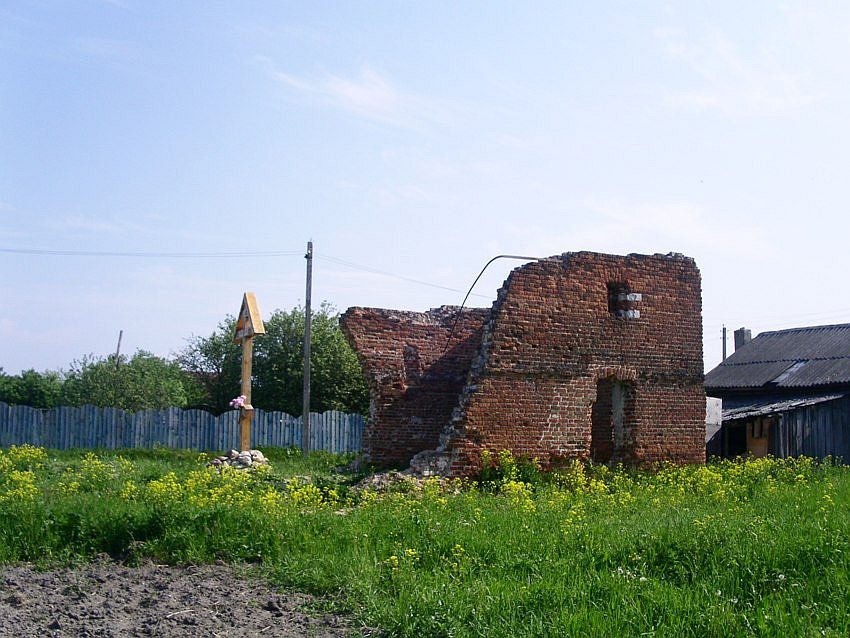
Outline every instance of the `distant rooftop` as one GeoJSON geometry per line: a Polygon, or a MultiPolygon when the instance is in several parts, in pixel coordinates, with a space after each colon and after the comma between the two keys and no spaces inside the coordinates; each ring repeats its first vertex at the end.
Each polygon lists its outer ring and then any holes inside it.
{"type": "Polygon", "coordinates": [[[850,324],[808,327],[761,333],[708,373],[705,378],[705,386],[707,391],[755,388],[810,388],[846,384],[850,384],[850,324]]]}

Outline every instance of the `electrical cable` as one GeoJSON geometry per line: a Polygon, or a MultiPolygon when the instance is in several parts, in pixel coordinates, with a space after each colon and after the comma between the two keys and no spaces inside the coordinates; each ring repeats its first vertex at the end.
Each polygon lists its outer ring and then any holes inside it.
{"type": "MultiPolygon", "coordinates": [[[[202,258],[206,259],[227,258],[276,257],[302,255],[302,251],[248,251],[226,252],[158,252],[136,251],[95,251],[51,249],[7,248],[0,246],[0,253],[42,256],[101,257],[138,258],[179,258],[183,259],[202,258]]],[[[357,270],[394,278],[416,284],[458,293],[464,290],[417,279],[378,269],[331,256],[315,254],[314,258],[345,266],[357,270]]],[[[477,294],[473,296],[488,299],[492,298],[486,295],[477,294]]]]}
{"type": "Polygon", "coordinates": [[[459,319],[466,303],[474,287],[490,264],[499,259],[504,258],[528,261],[543,261],[551,258],[546,258],[523,256],[502,254],[491,258],[484,266],[469,288],[459,308],[444,347],[443,353],[444,355],[449,346],[459,319]]]}
{"type": "Polygon", "coordinates": [[[176,252],[114,251],[89,251],[67,250],[33,249],[0,248],[0,253],[23,254],[46,256],[104,257],[167,258],[233,258],[256,257],[271,257],[301,255],[303,251],[251,251],[229,252],[176,252]]]}
{"type": "MultiPolygon", "coordinates": [[[[301,250],[285,251],[184,252],[144,251],[99,251],[15,248],[0,247],[0,253],[43,256],[146,258],[207,259],[219,259],[277,257],[302,255],[301,250]]],[[[807,318],[836,319],[850,313],[850,309],[839,309],[835,310],[788,315],[757,319],[750,319],[750,329],[759,330],[781,324],[803,321],[807,318]]],[[[394,278],[416,284],[453,292],[463,292],[463,290],[405,276],[341,259],[328,255],[316,255],[316,259],[321,259],[357,270],[394,278]]],[[[493,297],[471,292],[488,266],[494,261],[501,258],[507,258],[531,261],[538,261],[544,258],[512,255],[498,255],[487,262],[466,293],[460,309],[464,308],[470,296],[488,299],[493,297]]],[[[709,318],[705,323],[706,327],[717,325],[709,318]]],[[[450,333],[447,348],[454,331],[459,315],[450,333]]]]}
{"type": "MultiPolygon", "coordinates": [[[[838,319],[841,323],[849,323],[839,319],[846,318],[850,313],[850,309],[843,310],[838,308],[837,310],[808,313],[797,313],[790,315],[774,316],[770,318],[749,319],[743,322],[744,326],[751,329],[755,333],[757,332],[779,330],[776,326],[789,324],[810,323],[813,321],[822,322],[833,322],[838,319]]],[[[720,323],[715,321],[704,321],[704,329],[719,329],[720,323]]]]}
{"type": "MultiPolygon", "coordinates": [[[[366,266],[331,256],[315,254],[314,258],[337,264],[346,266],[353,269],[394,278],[405,281],[444,290],[452,292],[463,292],[463,290],[408,277],[366,266]]],[[[476,296],[489,299],[492,298],[485,295],[474,295],[476,296]]]]}

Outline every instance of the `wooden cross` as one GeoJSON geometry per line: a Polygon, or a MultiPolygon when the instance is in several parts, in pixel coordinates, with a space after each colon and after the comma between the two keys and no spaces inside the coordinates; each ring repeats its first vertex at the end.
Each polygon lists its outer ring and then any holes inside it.
{"type": "Polygon", "coordinates": [[[246,397],[240,411],[240,451],[251,450],[251,425],[253,413],[253,408],[251,404],[251,389],[253,336],[266,334],[254,293],[245,291],[234,332],[233,343],[242,343],[241,390],[241,394],[246,397]]]}

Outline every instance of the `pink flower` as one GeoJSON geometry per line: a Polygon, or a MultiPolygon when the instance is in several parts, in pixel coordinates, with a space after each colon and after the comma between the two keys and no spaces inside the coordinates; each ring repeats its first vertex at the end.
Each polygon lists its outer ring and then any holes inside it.
{"type": "Polygon", "coordinates": [[[230,401],[230,406],[234,408],[242,408],[244,405],[247,398],[245,395],[240,395],[230,401]]]}

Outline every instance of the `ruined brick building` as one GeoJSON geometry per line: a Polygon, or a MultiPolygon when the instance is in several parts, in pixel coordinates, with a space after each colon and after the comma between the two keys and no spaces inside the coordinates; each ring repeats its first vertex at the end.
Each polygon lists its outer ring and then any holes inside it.
{"type": "Polygon", "coordinates": [[[606,462],[644,463],[653,461],[704,462],[705,403],[703,372],[700,274],[693,259],[676,254],[618,256],[579,251],[529,263],[514,270],[499,291],[491,309],[461,309],[449,305],[423,313],[352,307],[340,318],[343,331],[358,356],[369,382],[372,409],[362,444],[368,460],[382,466],[412,466],[421,471],[455,475],[472,475],[480,469],[481,452],[507,449],[518,455],[537,456],[544,464],[575,458],[606,462]]]}

